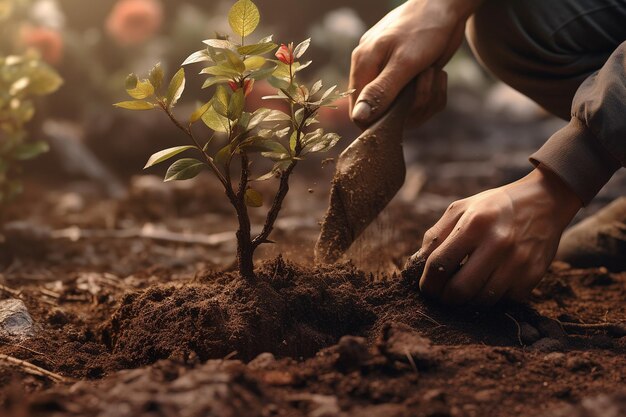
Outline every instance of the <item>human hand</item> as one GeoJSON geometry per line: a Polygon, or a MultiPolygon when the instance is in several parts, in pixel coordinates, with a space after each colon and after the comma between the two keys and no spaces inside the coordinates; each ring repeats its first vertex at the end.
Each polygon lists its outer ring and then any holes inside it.
{"type": "Polygon", "coordinates": [[[351,98],[350,109],[353,120],[362,127],[366,127],[382,115],[402,89],[412,79],[419,75],[414,109],[420,116],[412,122],[418,122],[445,106],[446,74],[441,70],[458,48],[463,38],[466,20],[481,0],[410,0],[391,12],[367,32],[363,36],[359,45],[353,52],[350,79],[350,88],[357,90],[351,98]],[[433,110],[428,111],[429,105],[433,110]]]}
{"type": "Polygon", "coordinates": [[[539,167],[519,181],[452,203],[437,224],[426,232],[421,249],[410,259],[408,264],[422,267],[407,269],[421,275],[419,282],[420,289],[425,295],[438,299],[447,304],[472,304],[489,307],[504,298],[520,301],[526,298],[542,278],[554,257],[563,231],[583,204],[580,200],[555,174],[543,167],[539,167]]]}

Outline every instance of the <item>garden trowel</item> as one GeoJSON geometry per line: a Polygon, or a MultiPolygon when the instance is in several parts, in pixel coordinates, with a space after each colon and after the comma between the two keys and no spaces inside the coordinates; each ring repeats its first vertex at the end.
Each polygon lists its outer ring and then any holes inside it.
{"type": "Polygon", "coordinates": [[[406,172],[402,144],[402,140],[405,121],[412,106],[416,87],[414,81],[407,85],[384,115],[366,130],[347,148],[339,156],[330,194],[330,204],[321,227],[321,232],[315,248],[315,259],[317,263],[334,263],[345,253],[357,238],[388,204],[404,183],[406,172]]]}

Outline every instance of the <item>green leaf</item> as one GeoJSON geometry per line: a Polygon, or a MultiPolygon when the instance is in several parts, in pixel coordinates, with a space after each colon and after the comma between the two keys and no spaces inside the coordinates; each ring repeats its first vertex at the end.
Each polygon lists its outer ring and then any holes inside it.
{"type": "Polygon", "coordinates": [[[154,89],[154,90],[158,90],[161,86],[163,82],[164,78],[164,72],[161,63],[157,63],[151,70],[149,73],[149,78],[150,82],[154,89]]]}
{"type": "Polygon", "coordinates": [[[254,136],[247,139],[240,144],[239,148],[248,152],[268,152],[284,154],[288,152],[283,145],[279,142],[272,140],[265,139],[260,136],[254,136]]]}
{"type": "Polygon", "coordinates": [[[244,109],[245,101],[243,89],[240,88],[235,92],[231,95],[228,108],[228,117],[230,120],[234,120],[238,119],[241,115],[244,109]]]}
{"type": "Polygon", "coordinates": [[[138,81],[138,76],[133,73],[132,73],[127,76],[125,83],[125,86],[126,90],[131,90],[137,87],[138,81]]]}
{"type": "Polygon", "coordinates": [[[222,64],[222,65],[209,66],[203,69],[199,74],[207,74],[217,76],[227,77],[231,78],[240,76],[240,73],[232,68],[229,67],[222,64]]]}
{"type": "Polygon", "coordinates": [[[264,121],[268,122],[285,121],[291,121],[291,117],[287,114],[279,110],[271,110],[269,114],[264,118],[264,121]]]}
{"type": "Polygon", "coordinates": [[[253,113],[248,124],[248,128],[249,130],[253,129],[266,119],[265,118],[272,112],[272,110],[264,108],[260,108],[253,113]]]}
{"type": "Polygon", "coordinates": [[[13,157],[17,160],[23,161],[32,159],[44,153],[49,151],[49,147],[48,143],[41,141],[35,141],[37,142],[26,143],[19,145],[13,152],[13,157]]]}
{"type": "Polygon", "coordinates": [[[183,180],[190,179],[195,177],[201,172],[205,165],[204,163],[196,159],[192,158],[183,158],[173,163],[169,168],[165,176],[165,182],[176,180],[183,180]]]}
{"type": "Polygon", "coordinates": [[[245,204],[250,207],[261,207],[263,204],[263,198],[261,194],[257,191],[251,188],[249,188],[245,191],[244,198],[245,204]]]}
{"type": "Polygon", "coordinates": [[[257,80],[264,79],[271,76],[274,72],[277,66],[273,65],[266,68],[262,68],[252,72],[248,77],[257,80]]]}
{"type": "Polygon", "coordinates": [[[238,54],[230,50],[224,50],[224,52],[227,58],[227,61],[234,70],[239,74],[243,73],[246,69],[245,65],[243,61],[238,54]]]}
{"type": "Polygon", "coordinates": [[[228,19],[233,32],[242,37],[247,36],[254,32],[260,21],[260,14],[258,9],[254,3],[250,0],[238,0],[232,7],[229,12],[228,19]]]}
{"type": "Polygon", "coordinates": [[[303,55],[309,47],[311,42],[310,38],[302,42],[295,47],[293,52],[295,60],[296,59],[298,59],[303,56],[303,55]]]}
{"type": "Polygon", "coordinates": [[[145,101],[137,100],[135,101],[125,101],[113,104],[117,107],[130,110],[150,110],[155,108],[155,105],[145,101]]]}
{"type": "Polygon", "coordinates": [[[229,128],[229,123],[227,118],[217,113],[213,106],[215,104],[212,100],[212,105],[201,117],[201,118],[205,125],[216,132],[220,132],[227,133],[229,128]]]}
{"type": "Polygon", "coordinates": [[[272,42],[265,42],[263,43],[259,43],[251,45],[241,46],[236,49],[242,55],[262,55],[271,52],[279,46],[272,42]]]}
{"type": "Polygon", "coordinates": [[[312,96],[319,92],[321,89],[323,85],[321,80],[319,80],[313,85],[310,91],[310,96],[312,96]]]}
{"type": "Polygon", "coordinates": [[[207,49],[203,49],[193,53],[180,65],[183,66],[195,63],[201,62],[212,61],[207,49]]]}
{"type": "Polygon", "coordinates": [[[221,50],[234,50],[237,48],[236,47],[231,41],[223,39],[208,39],[203,41],[204,44],[211,48],[221,50]]]}
{"type": "Polygon", "coordinates": [[[218,84],[227,83],[231,81],[231,77],[221,76],[215,76],[207,79],[202,86],[202,89],[204,89],[212,86],[216,84],[218,84]]]}
{"type": "Polygon", "coordinates": [[[293,131],[290,137],[289,146],[290,144],[290,149],[292,152],[292,153],[296,151],[297,139],[297,131],[293,131]]]}
{"type": "Polygon", "coordinates": [[[180,98],[184,90],[185,86],[185,73],[183,68],[180,68],[174,76],[171,81],[169,85],[167,94],[166,101],[168,108],[172,108],[176,104],[180,98]]]}
{"type": "Polygon", "coordinates": [[[274,71],[274,76],[268,78],[268,83],[272,86],[278,89],[283,90],[287,90],[290,86],[289,82],[275,76],[276,73],[274,71]]]}
{"type": "Polygon", "coordinates": [[[159,163],[167,160],[187,150],[196,148],[193,146],[177,146],[179,147],[174,147],[163,150],[152,155],[149,159],[144,167],[146,169],[155,165],[159,163]]]}
{"type": "Polygon", "coordinates": [[[324,135],[320,138],[316,138],[315,140],[309,140],[308,144],[303,148],[302,154],[308,153],[321,152],[326,152],[335,146],[340,139],[339,135],[335,133],[329,133],[324,135]]]}
{"type": "Polygon", "coordinates": [[[270,179],[277,178],[280,174],[279,172],[273,169],[271,171],[253,180],[256,181],[265,181],[270,179]]]}
{"type": "Polygon", "coordinates": [[[202,106],[198,108],[194,111],[190,117],[189,121],[190,123],[194,123],[201,119],[202,116],[208,111],[212,104],[210,100],[202,106]]]}
{"type": "Polygon", "coordinates": [[[215,163],[221,166],[224,166],[228,161],[231,157],[232,153],[232,150],[230,144],[228,144],[219,150],[215,155],[214,159],[215,163]]]}
{"type": "Polygon", "coordinates": [[[295,66],[294,71],[296,73],[306,68],[312,64],[312,61],[308,61],[302,64],[298,64],[300,65],[295,66]]]}
{"type": "Polygon", "coordinates": [[[151,82],[147,80],[141,80],[143,81],[138,81],[135,88],[127,90],[127,92],[132,98],[137,99],[143,99],[151,97],[155,93],[155,89],[151,82]]]}
{"type": "Polygon", "coordinates": [[[244,62],[245,70],[250,71],[255,71],[259,69],[264,66],[267,60],[263,57],[254,55],[256,56],[251,56],[244,60],[244,62]]]}

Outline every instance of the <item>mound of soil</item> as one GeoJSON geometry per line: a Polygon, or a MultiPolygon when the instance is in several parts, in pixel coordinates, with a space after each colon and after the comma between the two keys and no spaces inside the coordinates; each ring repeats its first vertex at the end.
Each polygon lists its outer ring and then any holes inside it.
{"type": "Polygon", "coordinates": [[[360,293],[367,287],[368,283],[364,275],[351,268],[307,271],[285,263],[281,258],[263,268],[256,283],[243,280],[236,274],[211,274],[183,286],[159,285],[142,292],[127,295],[103,332],[106,343],[122,363],[131,368],[168,358],[181,358],[186,360],[193,354],[203,361],[234,355],[248,361],[260,353],[269,352],[282,356],[309,357],[322,348],[334,343],[344,334],[360,334],[375,321],[375,314],[360,293]]]}

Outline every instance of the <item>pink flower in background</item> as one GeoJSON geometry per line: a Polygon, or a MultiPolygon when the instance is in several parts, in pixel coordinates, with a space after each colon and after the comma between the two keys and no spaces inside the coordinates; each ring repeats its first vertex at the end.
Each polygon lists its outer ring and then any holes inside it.
{"type": "Polygon", "coordinates": [[[51,65],[56,65],[60,63],[63,57],[64,45],[62,37],[58,31],[48,28],[28,26],[23,26],[20,31],[20,41],[22,45],[36,49],[40,52],[42,58],[51,65]]]}
{"type": "Polygon", "coordinates": [[[293,64],[294,60],[293,50],[293,46],[292,45],[288,46],[282,43],[280,47],[277,51],[275,55],[278,60],[288,65],[293,64]]]}
{"type": "Polygon", "coordinates": [[[120,45],[127,46],[137,45],[143,43],[155,35],[162,25],[163,19],[163,11],[161,3],[157,0],[119,0],[114,6],[106,22],[106,30],[110,36],[116,40],[120,45]]]}
{"type": "MultiPolygon", "coordinates": [[[[253,79],[246,79],[244,82],[244,95],[247,96],[252,92],[254,81],[253,79]]],[[[240,88],[240,84],[233,81],[231,81],[228,83],[232,91],[236,91],[240,88]]]]}

